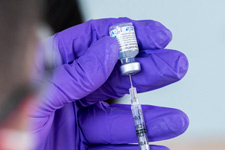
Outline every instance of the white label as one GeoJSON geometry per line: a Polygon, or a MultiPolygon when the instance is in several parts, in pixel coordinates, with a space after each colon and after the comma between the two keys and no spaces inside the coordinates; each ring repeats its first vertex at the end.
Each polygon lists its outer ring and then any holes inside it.
{"type": "Polygon", "coordinates": [[[111,31],[110,32],[110,36],[117,39],[120,47],[120,51],[127,51],[134,50],[138,49],[134,27],[132,26],[125,26],[123,27],[119,27],[111,31]]]}

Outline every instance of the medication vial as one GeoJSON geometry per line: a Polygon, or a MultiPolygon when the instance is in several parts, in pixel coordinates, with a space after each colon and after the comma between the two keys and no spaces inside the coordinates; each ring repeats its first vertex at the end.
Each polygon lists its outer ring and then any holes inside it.
{"type": "Polygon", "coordinates": [[[136,38],[135,31],[134,27],[132,23],[122,23],[111,26],[109,29],[109,32],[110,36],[114,38],[118,41],[120,48],[119,58],[121,62],[121,73],[124,75],[134,74],[140,71],[141,69],[140,64],[139,62],[135,62],[135,56],[138,54],[139,50],[136,38]]]}

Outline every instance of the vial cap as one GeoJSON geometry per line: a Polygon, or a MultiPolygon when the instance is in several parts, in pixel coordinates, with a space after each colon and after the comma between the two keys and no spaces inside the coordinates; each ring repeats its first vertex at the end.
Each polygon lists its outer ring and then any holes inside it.
{"type": "Polygon", "coordinates": [[[133,74],[137,73],[141,71],[141,67],[139,62],[133,62],[131,63],[123,64],[120,68],[122,75],[126,75],[133,74]]]}

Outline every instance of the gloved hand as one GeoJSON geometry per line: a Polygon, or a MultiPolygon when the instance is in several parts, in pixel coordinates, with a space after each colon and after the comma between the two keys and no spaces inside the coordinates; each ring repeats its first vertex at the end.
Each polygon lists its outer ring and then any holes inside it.
{"type": "MultiPolygon", "coordinates": [[[[35,107],[34,112],[30,114],[32,126],[36,139],[36,149],[40,150],[44,149],[49,150],[98,150],[115,149],[120,150],[133,149],[137,150],[140,148],[136,145],[128,145],[128,143],[137,143],[137,139],[131,112],[130,105],[126,105],[116,104],[110,105],[102,101],[111,98],[119,98],[128,92],[130,84],[128,76],[122,76],[120,72],[120,62],[118,61],[119,47],[116,40],[108,36],[109,28],[112,25],[123,22],[132,22],[135,28],[138,44],[141,51],[136,60],[140,62],[142,68],[141,72],[133,76],[133,83],[138,92],[144,92],[156,89],[178,81],[185,75],[188,67],[188,63],[186,57],[181,53],[175,50],[164,49],[171,40],[172,36],[171,32],[160,23],[150,20],[136,21],[125,18],[111,19],[92,20],[65,30],[50,37],[47,41],[51,48],[48,53],[52,53],[52,57],[59,58],[57,62],[54,62],[55,67],[50,78],[43,83],[46,84],[46,91],[40,98],[39,102],[35,107]]],[[[143,111],[150,141],[156,141],[163,140],[175,137],[183,133],[188,126],[188,118],[181,110],[145,105],[143,111]]],[[[151,150],[167,150],[168,148],[161,146],[151,146],[151,150]]],[[[47,51],[44,48],[39,51],[47,51]]],[[[43,64],[39,66],[39,70],[43,66],[43,64]]]]}

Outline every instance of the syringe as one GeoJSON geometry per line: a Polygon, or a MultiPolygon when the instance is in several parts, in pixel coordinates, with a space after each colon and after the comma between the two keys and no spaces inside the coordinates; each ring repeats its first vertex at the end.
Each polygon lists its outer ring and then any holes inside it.
{"type": "Polygon", "coordinates": [[[148,142],[148,138],[145,124],[143,116],[143,113],[141,105],[139,104],[139,100],[137,98],[137,92],[135,87],[133,87],[131,75],[129,75],[131,85],[131,89],[130,87],[129,91],[131,98],[131,108],[134,122],[136,131],[136,134],[138,139],[139,149],[142,150],[150,150],[148,142]]]}

